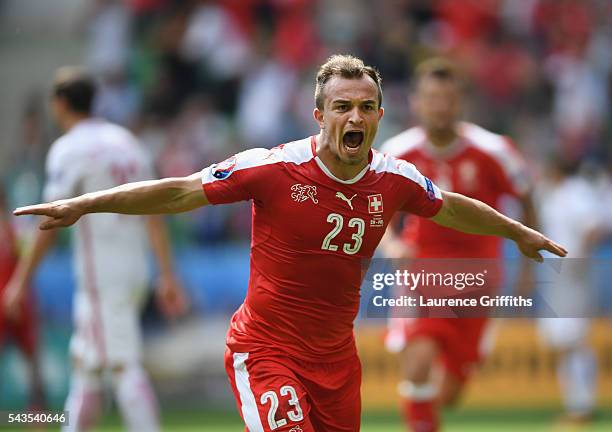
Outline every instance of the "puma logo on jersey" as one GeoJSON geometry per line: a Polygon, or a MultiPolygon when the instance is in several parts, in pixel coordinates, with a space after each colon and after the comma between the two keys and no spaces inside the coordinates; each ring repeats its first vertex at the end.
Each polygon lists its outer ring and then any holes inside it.
{"type": "Polygon", "coordinates": [[[298,184],[294,184],[290,189],[295,192],[290,195],[292,199],[297,202],[304,202],[310,198],[313,202],[313,203],[318,204],[318,200],[316,197],[317,191],[316,186],[298,184]]]}
{"type": "Polygon", "coordinates": [[[358,194],[354,194],[349,200],[342,192],[337,192],[335,196],[338,198],[339,198],[346,202],[349,206],[351,210],[354,210],[352,203],[352,201],[357,195],[358,194]]]}

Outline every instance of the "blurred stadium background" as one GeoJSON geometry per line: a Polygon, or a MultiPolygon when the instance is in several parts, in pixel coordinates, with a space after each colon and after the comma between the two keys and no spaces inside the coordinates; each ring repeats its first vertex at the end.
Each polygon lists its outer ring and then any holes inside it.
{"type": "MultiPolygon", "coordinates": [[[[48,117],[48,88],[55,69],[64,64],[85,64],[98,76],[101,86],[96,113],[131,128],[153,153],[160,177],[187,175],[244,148],[270,146],[317,131],[312,116],[315,67],[332,52],[354,53],[377,67],[383,75],[386,113],[376,143],[413,124],[406,96],[414,65],[432,54],[446,54],[458,60],[470,77],[465,117],[489,129],[512,137],[530,162],[536,180],[554,152],[578,164],[602,197],[602,206],[612,215],[612,109],[612,1],[602,0],[396,0],[372,2],[364,0],[0,0],[0,83],[0,171],[13,207],[38,202],[42,185],[44,160],[49,145],[59,133],[48,117]]],[[[167,325],[151,304],[145,311],[146,361],[159,396],[166,430],[242,430],[223,370],[224,336],[229,316],[242,301],[248,279],[249,204],[203,209],[169,219],[179,272],[193,302],[190,316],[167,325]]],[[[561,407],[555,376],[555,356],[540,345],[532,321],[516,319],[501,321],[494,352],[471,384],[463,407],[449,415],[449,430],[548,430],[561,407]]],[[[43,264],[35,281],[43,369],[49,408],[61,409],[67,389],[72,280],[67,235],[43,264]]],[[[397,361],[382,350],[382,321],[362,319],[356,324],[364,370],[364,431],[401,430],[396,408],[397,361]]],[[[599,419],[589,430],[612,430],[612,327],[608,319],[597,319],[592,336],[599,362],[599,419]]],[[[0,354],[0,410],[25,408],[27,379],[18,353],[10,347],[0,354]]],[[[33,220],[24,218],[14,221],[23,239],[33,227],[33,220]]],[[[612,256],[611,242],[600,244],[595,256],[609,260],[612,256]]],[[[103,430],[119,429],[117,415],[110,414],[103,430]]],[[[609,277],[599,277],[601,288],[611,292],[609,277]]]]}

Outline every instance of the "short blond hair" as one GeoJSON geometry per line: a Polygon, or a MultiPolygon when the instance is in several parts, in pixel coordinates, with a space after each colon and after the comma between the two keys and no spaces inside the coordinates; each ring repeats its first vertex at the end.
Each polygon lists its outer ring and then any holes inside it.
{"type": "Polygon", "coordinates": [[[334,76],[339,76],[343,78],[354,79],[360,78],[367,74],[375,83],[378,91],[378,106],[382,106],[382,79],[379,73],[374,67],[366,66],[362,60],[354,56],[344,54],[342,55],[332,55],[319,69],[316,76],[315,99],[315,104],[318,109],[323,109],[324,101],[324,91],[326,83],[334,76]]]}

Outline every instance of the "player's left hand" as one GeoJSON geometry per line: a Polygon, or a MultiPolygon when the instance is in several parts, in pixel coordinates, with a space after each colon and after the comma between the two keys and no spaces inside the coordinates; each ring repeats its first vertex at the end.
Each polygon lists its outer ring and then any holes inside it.
{"type": "Polygon", "coordinates": [[[538,262],[543,262],[543,258],[539,251],[545,250],[560,257],[565,257],[567,254],[567,250],[542,234],[532,229],[522,225],[521,229],[514,240],[522,254],[538,262]]]}
{"type": "Polygon", "coordinates": [[[160,310],[165,317],[169,319],[173,319],[184,314],[188,308],[188,301],[182,286],[173,275],[162,275],[159,279],[156,294],[156,301],[160,310]]]}

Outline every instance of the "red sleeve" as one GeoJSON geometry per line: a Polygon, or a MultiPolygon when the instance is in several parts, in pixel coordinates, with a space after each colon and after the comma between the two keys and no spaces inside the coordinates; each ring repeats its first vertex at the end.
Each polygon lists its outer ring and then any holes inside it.
{"type": "Polygon", "coordinates": [[[399,169],[403,183],[401,193],[406,196],[406,201],[400,210],[414,214],[419,216],[428,218],[436,215],[442,206],[442,194],[440,190],[431,180],[420,173],[414,165],[406,162],[400,164],[399,169]]]}
{"type": "Polygon", "coordinates": [[[252,149],[237,154],[219,163],[210,166],[202,170],[201,174],[203,190],[210,204],[221,204],[249,200],[262,200],[266,189],[264,185],[269,182],[270,169],[275,160],[269,157],[270,151],[266,149],[252,149]]]}

